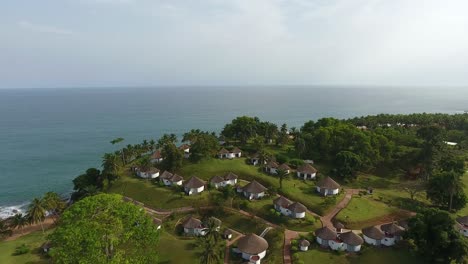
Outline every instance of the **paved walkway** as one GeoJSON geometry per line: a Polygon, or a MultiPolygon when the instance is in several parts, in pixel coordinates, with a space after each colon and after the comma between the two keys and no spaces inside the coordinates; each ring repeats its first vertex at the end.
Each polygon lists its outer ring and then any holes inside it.
{"type": "Polygon", "coordinates": [[[298,232],[285,229],[284,238],[283,257],[283,263],[286,264],[290,264],[292,263],[291,250],[291,242],[292,240],[297,238],[299,234],[298,232]]]}

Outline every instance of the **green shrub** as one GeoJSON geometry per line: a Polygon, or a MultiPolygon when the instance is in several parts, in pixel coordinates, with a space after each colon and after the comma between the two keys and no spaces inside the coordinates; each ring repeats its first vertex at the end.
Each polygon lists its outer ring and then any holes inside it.
{"type": "Polygon", "coordinates": [[[289,159],[289,164],[294,167],[296,168],[303,165],[304,163],[304,161],[300,159],[291,159],[290,161],[289,159]]]}
{"type": "Polygon", "coordinates": [[[296,246],[292,246],[291,249],[293,252],[297,252],[298,251],[298,247],[296,246]]]}
{"type": "Polygon", "coordinates": [[[15,249],[14,253],[13,254],[14,256],[21,255],[28,253],[30,251],[29,247],[25,244],[23,244],[21,245],[15,249]]]}
{"type": "Polygon", "coordinates": [[[283,163],[287,163],[289,159],[287,156],[280,154],[278,154],[274,157],[276,157],[276,161],[281,164],[283,163]]]}

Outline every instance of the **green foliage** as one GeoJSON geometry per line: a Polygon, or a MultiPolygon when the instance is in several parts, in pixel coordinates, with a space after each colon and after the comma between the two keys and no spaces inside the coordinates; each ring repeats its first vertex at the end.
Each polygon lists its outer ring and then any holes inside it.
{"type": "Polygon", "coordinates": [[[76,201],[90,194],[89,190],[94,190],[101,191],[104,185],[104,177],[98,169],[94,168],[89,168],[85,173],[77,177],[73,181],[75,191],[72,195],[72,200],[76,201]]]}
{"type": "Polygon", "coordinates": [[[357,173],[361,166],[361,161],[360,157],[352,152],[348,151],[341,151],[336,155],[335,160],[335,174],[339,177],[346,180],[353,180],[357,177],[357,173]]]}
{"type": "Polygon", "coordinates": [[[181,167],[183,161],[184,155],[181,150],[179,150],[175,144],[171,141],[162,141],[165,142],[161,147],[161,153],[164,158],[164,159],[161,163],[161,167],[169,171],[173,171],[181,167]]]}
{"type": "Polygon", "coordinates": [[[435,204],[449,210],[459,210],[465,207],[467,200],[466,194],[465,194],[463,189],[464,185],[461,179],[461,175],[453,171],[448,172],[443,172],[436,175],[429,180],[426,192],[428,198],[435,204]]]}
{"type": "Polygon", "coordinates": [[[409,230],[406,235],[406,239],[408,239],[413,246],[413,249],[431,262],[450,263],[454,261],[457,263],[463,263],[464,258],[468,255],[468,242],[458,231],[454,229],[454,222],[450,217],[450,215],[446,212],[435,209],[426,209],[415,217],[409,220],[409,230]]]}
{"type": "Polygon", "coordinates": [[[283,163],[287,163],[289,159],[288,156],[281,154],[277,154],[275,157],[277,162],[281,164],[283,163]]]}
{"type": "Polygon", "coordinates": [[[142,209],[130,203],[125,203],[120,195],[99,194],[95,196],[88,197],[76,203],[64,212],[56,229],[49,237],[54,246],[50,253],[55,263],[157,263],[157,254],[155,250],[158,239],[158,232],[151,219],[142,209]]]}
{"type": "Polygon", "coordinates": [[[2,239],[4,238],[12,235],[12,231],[10,227],[7,225],[6,221],[0,220],[0,239],[2,239]]]}
{"type": "Polygon", "coordinates": [[[25,244],[21,244],[23,245],[18,246],[15,250],[13,254],[15,256],[26,254],[30,252],[30,248],[25,244]]]}
{"type": "Polygon", "coordinates": [[[296,168],[301,166],[304,165],[304,161],[300,159],[292,159],[288,161],[288,164],[296,168]]]}
{"type": "Polygon", "coordinates": [[[190,135],[186,137],[190,138],[191,144],[190,151],[190,160],[196,162],[200,161],[200,160],[213,157],[217,152],[219,147],[219,143],[217,137],[212,134],[208,132],[197,131],[198,133],[192,131],[190,135]]]}

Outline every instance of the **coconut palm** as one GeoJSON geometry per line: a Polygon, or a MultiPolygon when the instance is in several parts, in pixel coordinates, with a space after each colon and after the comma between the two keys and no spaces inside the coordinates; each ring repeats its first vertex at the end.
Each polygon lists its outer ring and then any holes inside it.
{"type": "Polygon", "coordinates": [[[40,223],[43,233],[44,231],[43,222],[45,218],[46,214],[46,209],[42,200],[35,197],[29,206],[27,213],[30,223],[40,223]]]}
{"type": "Polygon", "coordinates": [[[289,175],[287,171],[285,170],[278,169],[277,172],[277,174],[278,176],[280,189],[282,189],[282,184],[284,179],[286,179],[289,175]]]}
{"type": "Polygon", "coordinates": [[[102,165],[103,169],[106,173],[113,173],[117,171],[119,166],[119,159],[118,155],[111,153],[105,153],[103,157],[102,165]]]}
{"type": "Polygon", "coordinates": [[[53,192],[47,192],[42,200],[43,205],[45,210],[51,213],[54,217],[54,219],[58,218],[58,216],[62,213],[66,206],[65,202],[63,201],[57,193],[53,192]]]}
{"type": "MultiPolygon", "coordinates": [[[[124,141],[124,138],[120,137],[115,139],[114,139],[111,141],[109,142],[113,145],[120,143],[124,141]]],[[[122,160],[122,162],[125,166],[125,158],[123,149],[121,150],[120,151],[121,156],[122,160]]]]}
{"type": "Polygon", "coordinates": [[[10,225],[10,228],[15,229],[19,229],[21,230],[21,234],[25,234],[23,233],[23,229],[27,224],[28,226],[28,221],[27,217],[20,213],[18,214],[16,214],[12,217],[10,225]]]}

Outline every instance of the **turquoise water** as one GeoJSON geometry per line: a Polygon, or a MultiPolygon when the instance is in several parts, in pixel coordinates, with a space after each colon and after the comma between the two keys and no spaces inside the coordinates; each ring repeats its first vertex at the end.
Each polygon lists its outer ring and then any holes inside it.
{"type": "Polygon", "coordinates": [[[440,112],[451,113],[468,109],[468,89],[454,89],[394,88],[372,87],[364,88],[346,87],[180,87],[176,88],[117,88],[95,89],[40,89],[0,90],[0,218],[8,213],[47,191],[66,193],[72,189],[71,180],[89,167],[100,165],[100,159],[103,153],[115,150],[109,141],[117,137],[124,137],[126,144],[139,142],[144,139],[156,139],[164,133],[175,133],[179,135],[192,128],[197,128],[219,132],[225,123],[240,115],[251,115],[280,124],[299,127],[307,120],[330,116],[340,118],[382,113],[440,112]]]}

